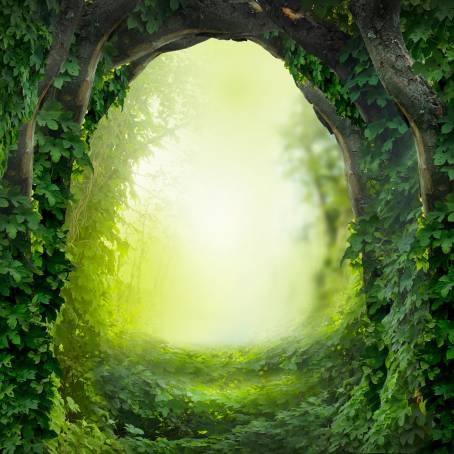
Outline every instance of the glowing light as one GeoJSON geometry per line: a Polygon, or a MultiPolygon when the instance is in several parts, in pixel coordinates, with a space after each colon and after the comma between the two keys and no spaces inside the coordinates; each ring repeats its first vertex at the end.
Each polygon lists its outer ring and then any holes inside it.
{"type": "Polygon", "coordinates": [[[141,293],[143,308],[137,322],[138,328],[177,344],[209,345],[250,343],[271,336],[287,333],[290,325],[303,315],[312,298],[311,272],[316,264],[316,245],[303,245],[296,240],[303,218],[311,218],[311,211],[301,205],[295,185],[281,177],[278,162],[283,149],[279,128],[292,111],[293,103],[301,96],[283,65],[257,46],[210,42],[185,51],[185,56],[192,55],[196,72],[191,77],[204,97],[195,108],[196,114],[178,134],[180,139],[169,143],[139,168],[137,182],[143,188],[138,204],[159,205],[164,208],[157,215],[168,238],[154,238],[156,224],[148,232],[148,245],[146,250],[139,244],[142,262],[141,293]],[[151,193],[147,202],[144,195],[147,191],[151,193]]]}
{"type": "Polygon", "coordinates": [[[182,224],[186,230],[186,237],[191,237],[206,248],[226,253],[243,240],[248,226],[248,209],[247,198],[248,194],[245,188],[232,187],[231,182],[212,182],[208,177],[203,180],[199,180],[187,189],[182,199],[182,224]]]}

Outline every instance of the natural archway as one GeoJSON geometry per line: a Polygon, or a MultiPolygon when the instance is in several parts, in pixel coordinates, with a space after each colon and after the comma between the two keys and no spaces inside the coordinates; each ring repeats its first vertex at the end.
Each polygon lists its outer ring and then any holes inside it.
{"type": "MultiPolygon", "coordinates": [[[[134,446],[131,451],[197,448],[201,452],[224,445],[255,451],[292,450],[293,445],[314,443],[315,431],[308,437],[303,416],[291,430],[282,411],[300,405],[298,394],[314,399],[325,386],[313,377],[307,361],[300,365],[307,346],[333,325],[316,322],[324,319],[322,312],[349,305],[344,293],[352,276],[348,267],[338,265],[344,249],[347,223],[351,220],[339,149],[303,98],[283,65],[254,44],[211,41],[187,50],[158,58],[131,85],[122,110],[110,109],[91,139],[90,153],[94,171],[73,179],[69,238],[71,255],[76,268],[65,285],[65,301],[56,328],[57,355],[63,374],[60,393],[65,403],[71,398],[81,410],[70,413],[72,422],[58,429],[58,438],[49,443],[55,453],[74,450],[85,440],[98,449],[109,441],[113,447],[134,446]],[[114,209],[125,195],[122,182],[138,153],[148,157],[136,167],[137,195],[128,211],[116,216],[114,209]],[[90,426],[81,427],[81,418],[91,422],[102,409],[109,414],[110,423],[96,423],[102,434],[96,438],[90,426]],[[147,113],[168,104],[176,92],[183,94],[173,115],[147,113]],[[161,145],[151,142],[151,151],[145,144],[160,132],[167,117],[172,125],[161,145]],[[274,415],[283,417],[280,437],[272,437],[274,415]],[[258,441],[249,422],[260,418],[263,434],[258,441]],[[112,228],[116,217],[125,218],[127,230],[112,228]],[[321,261],[327,255],[328,241],[332,272],[321,261]],[[119,229],[122,234],[120,247],[115,247],[119,229]],[[306,323],[309,309],[317,310],[306,323]],[[120,255],[118,273],[115,256],[120,255]]],[[[336,370],[334,384],[351,370],[351,365],[336,370]]]]}
{"type": "Polygon", "coordinates": [[[54,374],[58,367],[51,350],[50,327],[62,302],[61,291],[71,264],[65,254],[65,218],[71,176],[89,162],[87,152],[91,134],[111,103],[122,103],[128,84],[156,55],[191,46],[209,38],[255,41],[284,61],[323,124],[335,135],[342,149],[351,201],[356,220],[346,257],[362,270],[367,316],[361,330],[367,348],[361,354],[362,376],[350,389],[335,424],[342,437],[334,449],[360,451],[429,450],[442,453],[452,449],[452,385],[448,369],[453,358],[451,308],[453,287],[452,243],[452,163],[454,124],[452,112],[452,65],[453,7],[433,1],[332,1],[328,2],[215,0],[155,1],[68,1],[41,3],[31,0],[19,8],[11,0],[3,7],[3,117],[0,129],[5,170],[2,185],[2,262],[1,266],[2,322],[2,388],[0,440],[5,451],[40,452],[42,441],[51,436],[49,413],[55,393],[54,374]],[[437,51],[432,53],[428,40],[436,42],[437,51]]]}

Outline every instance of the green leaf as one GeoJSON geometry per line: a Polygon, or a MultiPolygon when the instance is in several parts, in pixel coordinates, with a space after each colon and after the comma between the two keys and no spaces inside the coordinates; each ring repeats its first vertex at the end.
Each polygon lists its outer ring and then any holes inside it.
{"type": "Polygon", "coordinates": [[[80,412],[80,408],[76,402],[70,397],[68,396],[66,399],[68,406],[68,407],[71,411],[75,413],[79,413],[80,412]]]}
{"type": "Polygon", "coordinates": [[[15,332],[10,332],[9,331],[8,336],[13,344],[18,345],[22,344],[21,343],[21,339],[19,335],[15,332]]]}
{"type": "Polygon", "coordinates": [[[448,123],[446,123],[442,126],[441,131],[443,134],[447,134],[451,132],[454,128],[454,124],[448,123]]]}
{"type": "Polygon", "coordinates": [[[128,29],[130,29],[139,28],[139,24],[136,18],[132,15],[128,17],[127,21],[127,25],[128,29]]]}
{"type": "Polygon", "coordinates": [[[10,328],[13,329],[17,326],[17,318],[14,316],[9,316],[7,320],[7,323],[10,328]]]}
{"type": "Polygon", "coordinates": [[[9,223],[5,225],[5,230],[10,238],[12,239],[16,238],[18,230],[16,226],[17,225],[11,224],[13,223],[9,223]]]}
{"type": "Polygon", "coordinates": [[[427,401],[421,400],[418,405],[420,412],[424,415],[426,415],[426,402],[427,401]]]}
{"type": "Polygon", "coordinates": [[[51,158],[53,162],[57,162],[59,161],[61,157],[61,153],[59,149],[54,147],[53,146],[50,151],[51,158]]]}
{"type": "Polygon", "coordinates": [[[147,22],[146,26],[146,30],[149,34],[153,34],[154,33],[158,30],[159,26],[159,24],[155,21],[151,20],[147,22]]]}
{"type": "Polygon", "coordinates": [[[130,424],[125,424],[125,428],[128,433],[135,435],[144,435],[144,431],[141,429],[134,426],[130,424]]]}
{"type": "Polygon", "coordinates": [[[53,86],[57,88],[57,89],[61,89],[63,85],[66,80],[65,76],[59,75],[54,79],[53,84],[53,86]]]}
{"type": "Polygon", "coordinates": [[[454,358],[454,347],[449,347],[448,352],[447,350],[446,356],[447,360],[450,360],[454,358]]]}
{"type": "Polygon", "coordinates": [[[50,119],[46,121],[46,123],[47,127],[52,130],[58,130],[58,124],[55,120],[51,119],[50,119]]]}
{"type": "Polygon", "coordinates": [[[72,76],[76,76],[78,75],[80,70],[79,66],[77,62],[73,60],[68,60],[64,65],[65,70],[72,76]]]}

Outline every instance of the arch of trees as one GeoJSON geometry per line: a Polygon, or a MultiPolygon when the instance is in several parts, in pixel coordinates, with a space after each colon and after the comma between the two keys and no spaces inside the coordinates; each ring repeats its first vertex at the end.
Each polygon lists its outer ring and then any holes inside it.
{"type": "Polygon", "coordinates": [[[89,138],[111,105],[122,104],[128,85],[157,55],[190,47],[211,38],[254,42],[285,62],[303,95],[312,105],[322,124],[336,137],[341,149],[354,219],[346,258],[362,271],[369,333],[362,359],[364,365],[361,382],[350,389],[344,408],[345,438],[355,447],[393,446],[392,434],[403,434],[418,423],[422,446],[434,452],[452,452],[454,386],[449,375],[454,355],[452,309],[454,278],[452,259],[453,230],[454,96],[453,6],[438,0],[341,0],[319,1],[295,0],[74,0],[24,1],[4,0],[0,20],[3,65],[0,85],[3,111],[0,123],[3,174],[0,198],[1,215],[0,308],[0,446],[7,451],[39,452],[43,440],[53,436],[49,426],[49,413],[55,393],[58,368],[52,349],[51,326],[63,301],[60,293],[72,265],[65,255],[65,214],[70,196],[70,177],[89,164],[89,138]]]}

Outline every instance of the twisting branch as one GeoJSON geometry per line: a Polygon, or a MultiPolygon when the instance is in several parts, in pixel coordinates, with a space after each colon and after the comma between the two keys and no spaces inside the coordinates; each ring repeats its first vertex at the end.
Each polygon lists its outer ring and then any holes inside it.
{"type": "Polygon", "coordinates": [[[250,36],[263,34],[276,29],[275,25],[268,17],[253,10],[248,3],[233,3],[217,0],[206,0],[207,5],[203,2],[193,0],[187,3],[186,7],[178,11],[170,17],[166,21],[155,33],[150,34],[142,32],[136,28],[130,30],[126,23],[121,24],[112,36],[111,41],[115,44],[116,54],[113,58],[113,65],[117,66],[131,62],[150,54],[174,42],[186,39],[194,39],[198,37],[207,39],[211,37],[221,39],[246,39],[250,36]]]}
{"type": "Polygon", "coordinates": [[[421,195],[425,211],[430,212],[434,207],[436,202],[441,199],[449,192],[453,190],[447,178],[434,164],[434,157],[439,129],[439,120],[443,113],[443,107],[441,101],[422,76],[416,75],[412,68],[413,63],[404,42],[400,27],[400,0],[352,0],[350,7],[378,75],[384,87],[394,100],[410,124],[417,143],[421,195]]]}
{"type": "Polygon", "coordinates": [[[75,121],[82,123],[87,109],[96,70],[104,45],[114,31],[137,5],[138,0],[119,0],[115,1],[105,0],[98,0],[85,6],[77,33],[77,57],[80,68],[79,74],[71,79],[60,93],[56,94],[57,99],[62,103],[66,110],[73,113],[75,121]]]}
{"type": "Polygon", "coordinates": [[[205,41],[210,38],[202,36],[186,36],[170,43],[150,52],[135,60],[128,66],[128,77],[129,81],[133,81],[155,58],[162,54],[176,51],[186,49],[205,41]]]}
{"type": "Polygon", "coordinates": [[[68,56],[70,46],[73,40],[76,29],[78,25],[84,3],[84,0],[62,0],[61,3],[53,34],[53,41],[46,60],[44,75],[38,86],[38,101],[34,111],[30,120],[20,128],[17,144],[17,149],[9,157],[7,167],[4,178],[7,183],[14,187],[19,187],[22,195],[31,196],[32,187],[33,151],[34,146],[33,141],[36,118],[37,113],[41,107],[43,100],[51,86],[53,81],[58,74],[61,66],[68,56]]]}
{"type": "Polygon", "coordinates": [[[79,23],[79,19],[82,12],[82,8],[84,4],[84,0],[63,0],[60,6],[59,17],[53,35],[52,45],[46,61],[46,69],[43,79],[40,81],[38,90],[40,102],[51,85],[55,77],[57,76],[61,66],[68,56],[70,46],[79,23]]]}
{"type": "MultiPolygon", "coordinates": [[[[340,146],[344,162],[345,173],[353,210],[356,218],[363,214],[366,203],[366,197],[364,187],[360,175],[358,161],[363,136],[359,128],[355,127],[350,120],[338,116],[335,108],[321,91],[308,82],[297,85],[306,98],[313,106],[319,118],[330,133],[334,134],[340,146]]],[[[203,39],[208,39],[195,36],[186,35],[181,39],[153,50],[151,53],[142,57],[131,64],[131,69],[136,77],[150,61],[158,55],[191,46],[203,39]]],[[[284,57],[281,39],[265,39],[262,34],[246,38],[259,44],[275,57],[283,61],[284,57]]]]}
{"type": "MultiPolygon", "coordinates": [[[[278,0],[258,0],[266,13],[274,22],[282,30],[302,48],[316,57],[336,74],[342,84],[346,84],[354,73],[355,66],[358,62],[351,56],[345,61],[341,62],[341,54],[350,37],[337,28],[334,23],[327,23],[314,19],[309,12],[300,10],[299,0],[286,1],[278,0]]],[[[365,122],[373,122],[383,118],[383,108],[369,101],[367,93],[361,93],[354,103],[365,122]]],[[[390,103],[386,108],[388,117],[398,115],[397,109],[390,103]]],[[[279,38],[272,38],[273,46],[282,46],[279,38]]],[[[376,86],[376,92],[384,89],[380,86],[376,86]]]]}
{"type": "Polygon", "coordinates": [[[314,19],[309,12],[301,10],[299,0],[257,0],[266,15],[268,15],[273,22],[291,38],[308,52],[314,55],[335,72],[344,83],[351,74],[353,66],[349,64],[342,64],[339,57],[349,38],[346,34],[339,30],[335,24],[323,22],[314,19]]]}
{"type": "MultiPolygon", "coordinates": [[[[363,135],[360,129],[352,124],[350,120],[346,118],[342,118],[338,116],[335,107],[320,90],[307,81],[302,84],[297,83],[297,85],[307,100],[312,105],[317,116],[330,133],[334,134],[337,141],[341,149],[344,165],[346,180],[353,211],[356,218],[364,214],[364,210],[367,204],[367,197],[364,183],[362,180],[359,168],[359,152],[363,143],[363,135]]],[[[259,37],[251,37],[251,40],[256,42],[277,58],[284,60],[283,48],[281,40],[277,38],[266,39],[261,36],[259,37]]]]}
{"type": "MultiPolygon", "coordinates": [[[[341,148],[347,184],[353,210],[355,217],[360,217],[364,212],[367,198],[359,170],[359,153],[363,137],[361,131],[347,119],[338,117],[335,108],[321,91],[307,82],[298,86],[308,101],[313,105],[318,117],[329,131],[334,134],[341,148]]],[[[144,41],[144,37],[133,31],[126,35],[129,37],[121,42],[128,44],[118,58],[125,58],[128,49],[136,49],[128,55],[130,59],[136,57],[130,65],[130,71],[135,77],[158,55],[191,46],[209,37],[201,35],[201,30],[184,29],[184,21],[182,17],[176,15],[157,36],[153,36],[149,46],[144,41]]],[[[241,32],[240,36],[257,43],[278,59],[284,60],[284,52],[281,39],[277,38],[265,39],[262,33],[250,34],[241,32]]],[[[231,29],[229,37],[238,36],[238,32],[231,29]]],[[[211,33],[216,36],[212,29],[211,33]]]]}
{"type": "Polygon", "coordinates": [[[341,149],[343,158],[345,175],[350,199],[353,211],[356,218],[360,217],[364,212],[366,205],[366,193],[359,169],[359,154],[363,141],[363,136],[360,129],[354,126],[349,119],[339,117],[336,112],[335,108],[321,91],[308,82],[298,85],[305,98],[313,107],[316,114],[325,126],[335,137],[341,149]]]}

